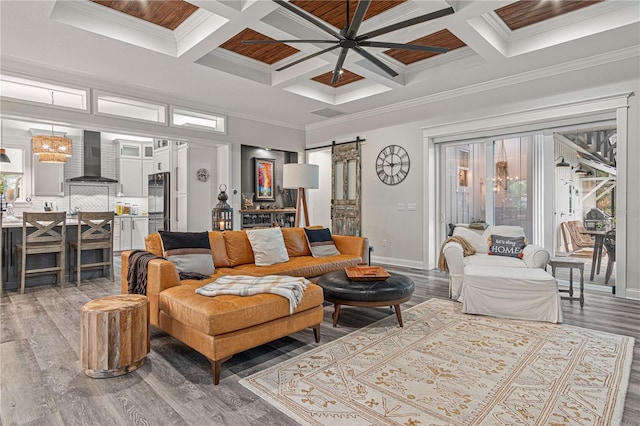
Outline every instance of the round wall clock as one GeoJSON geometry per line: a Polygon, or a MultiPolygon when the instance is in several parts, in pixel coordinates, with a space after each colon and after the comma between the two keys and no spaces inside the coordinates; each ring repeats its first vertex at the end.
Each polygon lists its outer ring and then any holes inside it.
{"type": "Polygon", "coordinates": [[[389,145],[381,150],[376,159],[376,172],[380,180],[387,185],[394,185],[398,184],[404,180],[408,174],[410,167],[410,159],[406,150],[400,146],[396,145],[389,145]]]}
{"type": "Polygon", "coordinates": [[[201,168],[196,171],[196,174],[198,181],[202,182],[206,182],[209,180],[210,176],[210,172],[205,168],[201,168]]]}

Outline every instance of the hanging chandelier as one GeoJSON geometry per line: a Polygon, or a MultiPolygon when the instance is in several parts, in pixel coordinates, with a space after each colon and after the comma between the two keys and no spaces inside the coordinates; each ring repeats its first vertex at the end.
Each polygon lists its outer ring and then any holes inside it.
{"type": "Polygon", "coordinates": [[[69,138],[59,136],[55,136],[53,130],[53,124],[52,126],[52,135],[38,135],[32,137],[32,148],[33,154],[37,156],[40,162],[57,163],[66,163],[68,157],[72,156],[72,140],[69,138]]]}
{"type": "MultiPolygon", "coordinates": [[[[56,136],[54,132],[54,125],[52,122],[51,127],[51,136],[45,135],[37,135],[32,137],[32,151],[34,155],[38,156],[39,162],[48,163],[66,163],[68,157],[72,156],[72,139],[61,136],[56,136]]],[[[51,93],[52,105],[55,105],[53,90],[51,93]]]]}

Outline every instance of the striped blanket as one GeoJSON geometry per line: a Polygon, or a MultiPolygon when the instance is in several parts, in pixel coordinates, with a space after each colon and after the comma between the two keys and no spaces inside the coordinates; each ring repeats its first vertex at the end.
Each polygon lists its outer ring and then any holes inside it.
{"type": "Polygon", "coordinates": [[[249,296],[261,293],[270,293],[282,296],[289,300],[290,308],[290,314],[292,314],[302,299],[304,291],[307,287],[309,281],[301,277],[279,276],[273,275],[258,277],[238,275],[234,276],[222,276],[215,281],[197,289],[196,293],[206,296],[228,295],[249,296]]]}

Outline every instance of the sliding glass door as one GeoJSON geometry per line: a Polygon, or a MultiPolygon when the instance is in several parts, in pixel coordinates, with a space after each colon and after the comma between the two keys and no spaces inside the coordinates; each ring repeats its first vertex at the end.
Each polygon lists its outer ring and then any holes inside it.
{"type": "Polygon", "coordinates": [[[532,195],[535,182],[534,153],[536,137],[541,139],[541,135],[525,135],[513,137],[497,137],[470,141],[447,143],[441,151],[441,161],[445,190],[443,194],[445,219],[447,223],[466,223],[477,221],[501,225],[516,225],[524,227],[526,235],[533,235],[534,228],[532,195]]]}

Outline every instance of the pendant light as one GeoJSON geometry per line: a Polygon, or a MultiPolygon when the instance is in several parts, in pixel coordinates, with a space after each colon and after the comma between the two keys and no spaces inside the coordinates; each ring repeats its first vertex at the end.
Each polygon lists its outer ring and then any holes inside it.
{"type": "Polygon", "coordinates": [[[4,120],[0,119],[0,163],[11,163],[10,159],[6,153],[3,144],[4,140],[3,133],[3,121],[4,120]]]}
{"type": "MultiPolygon", "coordinates": [[[[32,137],[32,151],[34,155],[38,156],[39,162],[52,163],[66,163],[68,157],[72,156],[72,139],[55,135],[53,121],[51,127],[51,136],[45,135],[37,135],[32,137]]],[[[52,90],[52,105],[55,105],[54,97],[54,93],[52,90]]]]}
{"type": "Polygon", "coordinates": [[[37,156],[40,162],[61,163],[66,163],[68,157],[72,156],[72,139],[54,135],[54,126],[52,123],[52,135],[37,135],[32,137],[32,148],[33,154],[37,156]]]}

